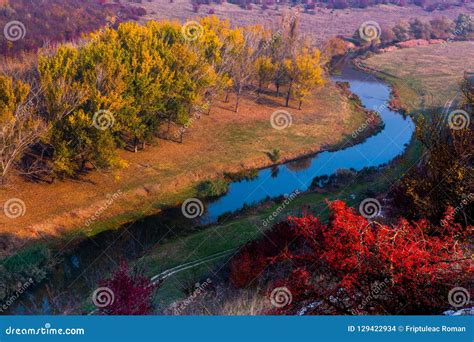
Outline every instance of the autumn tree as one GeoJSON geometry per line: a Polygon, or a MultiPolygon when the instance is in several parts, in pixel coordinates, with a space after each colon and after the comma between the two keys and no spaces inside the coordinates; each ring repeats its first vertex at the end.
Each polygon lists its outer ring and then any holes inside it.
{"type": "Polygon", "coordinates": [[[230,75],[234,91],[236,95],[235,112],[238,112],[240,98],[245,87],[251,79],[255,72],[255,62],[259,55],[259,46],[262,40],[262,27],[258,26],[238,28],[235,31],[236,38],[235,39],[235,43],[232,49],[232,65],[230,69],[230,75]]]}
{"type": "Polygon", "coordinates": [[[263,87],[267,87],[270,81],[272,81],[275,75],[276,69],[275,65],[272,62],[271,58],[267,56],[261,56],[256,59],[255,66],[256,71],[258,84],[257,95],[260,95],[263,87]]]}
{"type": "Polygon", "coordinates": [[[4,76],[0,76],[0,183],[4,183],[15,162],[21,158],[30,145],[38,140],[44,128],[44,122],[35,114],[36,106],[30,93],[30,86],[21,81],[15,81],[10,77],[4,76]]]}
{"type": "Polygon", "coordinates": [[[410,25],[410,30],[415,38],[418,39],[430,39],[431,35],[431,27],[429,23],[423,22],[423,21],[419,19],[414,19],[416,20],[411,21],[409,25],[410,25]]]}
{"type": "Polygon", "coordinates": [[[400,42],[405,41],[411,39],[410,33],[410,29],[407,23],[405,22],[401,22],[397,24],[392,28],[393,32],[397,41],[400,42]]]}
{"type": "Polygon", "coordinates": [[[455,22],[455,26],[454,33],[459,37],[466,40],[471,39],[474,35],[474,21],[471,15],[466,14],[462,13],[456,18],[455,22]]]}
{"type": "Polygon", "coordinates": [[[453,22],[450,20],[444,17],[440,18],[436,18],[430,21],[431,34],[431,38],[440,39],[446,39],[450,38],[451,35],[453,30],[453,22]]]}
{"type": "Polygon", "coordinates": [[[472,152],[474,137],[473,130],[468,117],[464,117],[468,112],[461,113],[458,119],[465,121],[464,127],[453,127],[449,125],[443,115],[438,115],[431,118],[419,117],[416,126],[416,138],[422,145],[424,149],[424,157],[418,166],[407,172],[393,191],[397,205],[407,218],[426,218],[435,222],[440,220],[446,207],[450,206],[457,209],[456,214],[456,220],[465,224],[472,224],[472,219],[474,215],[472,202],[468,205],[461,205],[465,199],[469,199],[474,185],[472,181],[472,152]]]}
{"type": "Polygon", "coordinates": [[[286,99],[286,106],[289,107],[290,95],[293,93],[299,102],[298,109],[301,109],[302,103],[305,97],[306,97],[318,86],[323,85],[322,70],[320,63],[320,54],[319,50],[310,50],[305,48],[295,56],[294,60],[289,59],[285,60],[286,69],[290,79],[289,87],[286,99]]]}

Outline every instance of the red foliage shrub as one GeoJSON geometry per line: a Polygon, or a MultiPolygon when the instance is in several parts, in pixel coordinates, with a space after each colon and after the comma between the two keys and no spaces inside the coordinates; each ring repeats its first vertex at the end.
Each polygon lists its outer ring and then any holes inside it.
{"type": "Polygon", "coordinates": [[[313,216],[291,217],[275,226],[265,237],[244,247],[231,263],[231,280],[234,285],[240,287],[248,286],[256,277],[260,277],[265,269],[272,273],[272,287],[285,285],[291,292],[293,297],[292,304],[282,309],[287,313],[293,312],[308,303],[319,301],[324,304],[313,308],[313,312],[324,309],[324,313],[417,313],[438,313],[448,306],[448,293],[451,288],[458,286],[468,287],[470,267],[468,247],[465,236],[466,229],[452,221],[451,208],[447,211],[443,228],[433,230],[426,219],[411,223],[404,219],[391,226],[369,221],[356,213],[343,202],[337,200],[329,205],[331,213],[328,225],[313,216]],[[440,232],[434,236],[426,233],[435,231],[440,232]],[[380,289],[374,296],[374,288],[380,289]]]}
{"type": "Polygon", "coordinates": [[[153,309],[152,299],[154,291],[160,284],[152,284],[149,278],[145,276],[139,271],[134,271],[130,270],[128,264],[122,262],[119,268],[112,274],[111,278],[100,282],[100,286],[108,289],[113,295],[113,299],[110,304],[105,307],[100,309],[102,313],[110,315],[146,315],[152,313],[153,309]]]}

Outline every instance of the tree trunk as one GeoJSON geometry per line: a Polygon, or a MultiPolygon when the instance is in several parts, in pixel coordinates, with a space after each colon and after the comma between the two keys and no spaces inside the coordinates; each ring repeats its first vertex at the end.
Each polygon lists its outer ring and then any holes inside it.
{"type": "Polygon", "coordinates": [[[291,91],[293,80],[290,80],[290,81],[287,94],[286,99],[286,107],[289,107],[289,103],[291,94],[291,91]]]}
{"type": "Polygon", "coordinates": [[[240,97],[240,92],[241,91],[237,92],[236,97],[235,111],[237,114],[238,110],[240,97]]]}
{"type": "Polygon", "coordinates": [[[207,115],[210,115],[211,110],[212,106],[212,100],[209,100],[209,106],[208,110],[207,115]]]}
{"type": "Polygon", "coordinates": [[[276,85],[276,97],[279,97],[280,94],[279,93],[280,84],[278,82],[276,85]]]}
{"type": "Polygon", "coordinates": [[[229,91],[227,91],[226,94],[225,101],[223,102],[228,103],[229,93],[229,91]]]}
{"type": "Polygon", "coordinates": [[[137,153],[138,151],[138,147],[139,139],[135,137],[134,140],[134,153],[137,153]]]}
{"type": "Polygon", "coordinates": [[[299,105],[298,109],[301,110],[302,104],[302,100],[299,101],[299,105]]]}

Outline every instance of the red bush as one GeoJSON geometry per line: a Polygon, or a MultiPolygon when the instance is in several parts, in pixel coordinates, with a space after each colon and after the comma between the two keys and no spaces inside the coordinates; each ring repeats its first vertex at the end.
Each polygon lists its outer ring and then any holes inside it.
{"type": "Polygon", "coordinates": [[[276,225],[264,238],[243,248],[241,252],[231,263],[231,282],[238,287],[247,286],[267,268],[272,275],[273,281],[272,287],[285,285],[292,292],[293,300],[291,305],[284,308],[286,312],[291,312],[311,302],[322,301],[325,305],[315,307],[315,312],[324,307],[324,313],[352,313],[356,310],[363,313],[438,313],[448,306],[448,291],[455,286],[468,286],[470,268],[468,247],[465,237],[466,229],[453,222],[449,210],[441,230],[432,229],[426,219],[411,223],[404,219],[391,226],[369,221],[356,213],[343,202],[337,200],[329,205],[331,213],[328,225],[309,215],[301,217],[290,217],[285,221],[276,225]],[[373,296],[374,287],[382,288],[375,301],[373,296]],[[428,231],[442,231],[437,235],[427,235],[428,231]]]}
{"type": "Polygon", "coordinates": [[[128,264],[122,262],[119,268],[112,274],[111,278],[100,282],[100,286],[107,289],[111,295],[107,306],[101,308],[100,312],[110,315],[146,315],[152,313],[153,309],[153,293],[158,285],[152,284],[149,278],[144,276],[141,272],[135,272],[129,269],[128,264]]]}

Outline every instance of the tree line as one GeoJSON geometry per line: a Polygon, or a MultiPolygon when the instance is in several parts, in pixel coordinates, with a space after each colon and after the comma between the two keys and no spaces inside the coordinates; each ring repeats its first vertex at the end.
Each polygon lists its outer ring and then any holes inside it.
{"type": "MultiPolygon", "coordinates": [[[[401,21],[391,28],[387,27],[382,27],[378,33],[378,38],[370,41],[371,44],[378,44],[387,45],[396,42],[401,42],[413,39],[426,39],[461,40],[470,40],[474,39],[474,21],[472,16],[467,14],[460,14],[454,21],[444,17],[435,18],[429,21],[424,21],[417,18],[407,21],[401,21]]],[[[363,44],[367,44],[367,40],[360,36],[360,29],[354,33],[354,38],[363,44]]]]}
{"type": "Polygon", "coordinates": [[[143,26],[130,22],[121,24],[117,29],[105,28],[91,34],[87,39],[46,49],[40,52],[37,64],[26,77],[17,73],[0,75],[0,96],[1,150],[0,176],[3,183],[15,165],[20,165],[23,171],[38,178],[48,175],[53,179],[59,177],[73,177],[92,168],[122,167],[126,163],[117,156],[116,148],[126,148],[136,152],[157,136],[168,137],[172,125],[183,127],[191,121],[195,112],[209,113],[214,100],[221,95],[235,94],[235,113],[239,108],[239,102],[244,91],[255,89],[258,95],[271,83],[275,84],[276,96],[280,95],[281,87],[285,87],[286,106],[292,98],[298,100],[300,109],[304,100],[313,89],[323,83],[323,78],[319,51],[312,48],[302,37],[298,37],[297,17],[285,17],[278,31],[267,30],[260,26],[231,27],[229,22],[210,17],[182,25],[172,21],[150,22],[143,26]]]}

